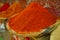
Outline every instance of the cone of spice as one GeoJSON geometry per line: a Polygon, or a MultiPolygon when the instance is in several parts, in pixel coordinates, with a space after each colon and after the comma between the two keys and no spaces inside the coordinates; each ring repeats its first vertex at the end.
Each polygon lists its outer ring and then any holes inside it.
{"type": "Polygon", "coordinates": [[[2,12],[0,15],[0,17],[5,18],[9,18],[14,15],[22,11],[23,9],[20,4],[20,3],[17,2],[13,4],[7,9],[7,11],[2,12]]]}
{"type": "Polygon", "coordinates": [[[38,33],[43,29],[47,28],[51,25],[53,25],[56,21],[57,17],[52,14],[48,12],[49,11],[44,8],[42,7],[44,6],[42,6],[36,2],[32,2],[29,6],[17,15],[13,17],[9,20],[8,19],[7,27],[16,32],[17,33],[22,34],[26,34],[30,33],[35,34],[33,33],[38,33]]]}

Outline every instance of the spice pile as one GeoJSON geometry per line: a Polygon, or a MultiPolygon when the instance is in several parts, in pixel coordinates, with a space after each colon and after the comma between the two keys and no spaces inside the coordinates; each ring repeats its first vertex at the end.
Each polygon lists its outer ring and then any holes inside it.
{"type": "Polygon", "coordinates": [[[39,4],[35,2],[32,2],[30,5],[17,15],[13,17],[9,20],[8,19],[8,24],[10,28],[14,30],[14,31],[18,33],[22,33],[27,32],[27,33],[32,32],[40,32],[41,29],[44,29],[50,26],[51,25],[53,25],[56,21],[57,17],[50,13],[49,12],[47,9],[43,8],[44,7],[39,4]]]}
{"type": "Polygon", "coordinates": [[[17,3],[12,4],[7,10],[7,11],[2,12],[0,15],[0,17],[7,18],[9,18],[14,15],[17,14],[23,10],[23,9],[20,4],[16,2],[17,3]]]}

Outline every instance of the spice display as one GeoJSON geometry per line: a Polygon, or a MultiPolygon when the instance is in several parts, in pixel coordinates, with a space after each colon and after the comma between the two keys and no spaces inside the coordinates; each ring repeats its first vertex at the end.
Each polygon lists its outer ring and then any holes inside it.
{"type": "Polygon", "coordinates": [[[43,8],[43,6],[42,6],[36,2],[32,2],[30,5],[17,15],[13,17],[9,20],[8,19],[8,24],[10,28],[14,30],[14,31],[18,33],[22,33],[27,32],[25,33],[34,32],[40,32],[41,28],[42,29],[48,28],[51,24],[52,26],[56,21],[57,17],[50,13],[47,9],[43,8]]]}
{"type": "Polygon", "coordinates": [[[11,6],[7,3],[4,3],[2,7],[0,7],[0,12],[5,11],[11,6]]]}
{"type": "Polygon", "coordinates": [[[1,12],[0,17],[7,18],[8,18],[16,14],[17,14],[23,10],[23,9],[19,3],[17,2],[13,4],[6,10],[8,11],[1,12]]]}

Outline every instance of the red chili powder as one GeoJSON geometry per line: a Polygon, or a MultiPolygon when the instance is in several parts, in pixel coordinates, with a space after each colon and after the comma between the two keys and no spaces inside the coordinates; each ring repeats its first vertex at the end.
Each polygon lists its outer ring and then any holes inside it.
{"type": "Polygon", "coordinates": [[[2,7],[0,8],[0,12],[5,11],[11,6],[7,3],[4,3],[2,7]]]}
{"type": "Polygon", "coordinates": [[[17,2],[13,4],[7,9],[8,10],[0,13],[0,17],[7,18],[9,18],[14,15],[22,11],[23,9],[21,5],[19,5],[21,4],[17,2]]]}
{"type": "Polygon", "coordinates": [[[38,32],[42,29],[44,29],[50,26],[51,25],[53,25],[56,21],[57,17],[52,14],[47,11],[49,10],[47,10],[37,3],[36,2],[32,2],[28,7],[21,12],[19,12],[21,13],[17,15],[12,18],[8,21],[8,24],[12,30],[13,29],[15,32],[19,32],[17,33],[22,32],[22,33],[25,32],[38,32]]]}

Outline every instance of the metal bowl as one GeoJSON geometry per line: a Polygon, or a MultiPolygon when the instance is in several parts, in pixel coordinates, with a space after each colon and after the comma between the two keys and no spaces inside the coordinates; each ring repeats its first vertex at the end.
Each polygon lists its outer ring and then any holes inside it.
{"type": "MultiPolygon", "coordinates": [[[[43,37],[42,39],[45,38],[47,39],[48,35],[50,37],[51,32],[53,32],[58,26],[59,24],[60,26],[60,20],[57,20],[56,23],[45,29],[42,29],[42,31],[33,33],[28,33],[24,34],[26,33],[21,34],[16,32],[12,29],[9,27],[8,22],[6,22],[6,25],[5,23],[7,30],[8,28],[8,31],[14,35],[16,35],[24,39],[24,37],[29,37],[34,39],[35,40],[35,39],[43,37]]],[[[48,37],[48,39],[49,39],[49,38],[48,37]]]]}

